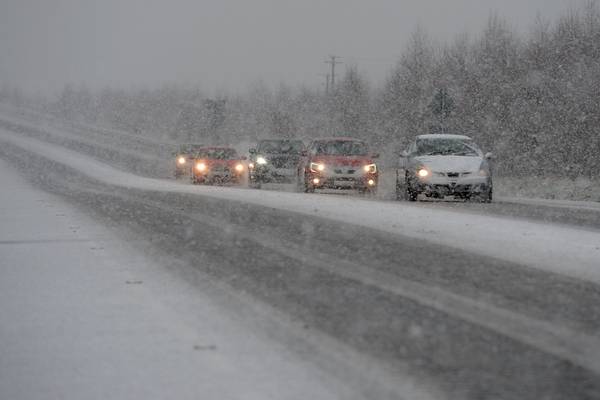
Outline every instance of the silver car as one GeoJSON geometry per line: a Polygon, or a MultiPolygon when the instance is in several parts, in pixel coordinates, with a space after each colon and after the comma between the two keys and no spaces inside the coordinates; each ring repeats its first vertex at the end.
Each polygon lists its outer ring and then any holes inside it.
{"type": "Polygon", "coordinates": [[[401,154],[399,166],[396,176],[396,194],[398,199],[403,198],[409,201],[416,201],[421,194],[431,198],[442,198],[450,196],[466,199],[476,198],[484,202],[491,202],[493,193],[492,173],[490,163],[492,157],[491,153],[484,154],[470,137],[461,135],[439,134],[418,135],[408,149],[401,154]]]}

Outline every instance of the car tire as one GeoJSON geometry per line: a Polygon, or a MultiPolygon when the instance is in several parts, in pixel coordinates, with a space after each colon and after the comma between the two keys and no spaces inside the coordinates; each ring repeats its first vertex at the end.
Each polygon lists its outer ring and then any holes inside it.
{"type": "Polygon", "coordinates": [[[407,201],[413,202],[417,201],[418,196],[418,192],[417,192],[413,190],[412,189],[408,183],[407,182],[406,187],[404,193],[404,199],[407,201]]]}
{"type": "Polygon", "coordinates": [[[493,189],[494,188],[490,187],[487,192],[483,201],[485,203],[492,203],[493,199],[493,189]]]}
{"type": "Polygon", "coordinates": [[[261,182],[256,180],[250,180],[248,185],[250,188],[257,189],[261,189],[261,182]]]}
{"type": "Polygon", "coordinates": [[[396,179],[395,190],[396,201],[403,200],[405,196],[405,194],[403,188],[403,187],[398,180],[399,179],[396,179]]]}
{"type": "Polygon", "coordinates": [[[310,184],[308,180],[306,178],[304,181],[304,188],[303,188],[305,193],[313,193],[315,192],[315,188],[314,185],[310,184]]]}

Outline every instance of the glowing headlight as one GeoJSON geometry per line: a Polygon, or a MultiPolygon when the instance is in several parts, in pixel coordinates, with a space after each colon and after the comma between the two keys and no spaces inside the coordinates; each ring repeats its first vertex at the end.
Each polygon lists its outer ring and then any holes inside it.
{"type": "Polygon", "coordinates": [[[310,167],[311,171],[315,172],[320,171],[324,171],[325,167],[325,165],[321,163],[315,163],[311,162],[310,165],[310,167]]]}
{"type": "Polygon", "coordinates": [[[235,170],[238,172],[242,172],[244,168],[242,164],[238,164],[235,166],[235,170]]]}
{"type": "Polygon", "coordinates": [[[263,157],[262,156],[258,156],[256,160],[256,163],[260,165],[264,165],[267,164],[267,160],[263,157]]]}
{"type": "Polygon", "coordinates": [[[420,168],[417,173],[419,177],[424,178],[428,176],[429,176],[429,171],[426,169],[424,168],[420,168]]]}
{"type": "Polygon", "coordinates": [[[364,168],[363,168],[366,173],[376,173],[377,170],[376,165],[377,164],[368,164],[370,165],[365,165],[364,168]]]}
{"type": "Polygon", "coordinates": [[[367,183],[368,183],[369,186],[373,186],[375,185],[375,181],[373,179],[369,179],[367,183]]]}
{"type": "Polygon", "coordinates": [[[205,164],[201,162],[196,164],[196,169],[201,172],[206,170],[206,164],[205,164]]]}
{"type": "Polygon", "coordinates": [[[248,165],[249,168],[252,169],[254,168],[254,163],[251,163],[251,161],[248,165]]]}
{"type": "Polygon", "coordinates": [[[179,157],[178,159],[178,163],[181,165],[185,164],[186,162],[186,161],[185,157],[179,157]]]}

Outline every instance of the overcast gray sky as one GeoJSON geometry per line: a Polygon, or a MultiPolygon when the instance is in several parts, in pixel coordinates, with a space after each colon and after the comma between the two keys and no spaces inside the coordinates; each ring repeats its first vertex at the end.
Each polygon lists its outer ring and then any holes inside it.
{"type": "Polygon", "coordinates": [[[23,86],[31,90],[55,90],[67,83],[86,83],[97,88],[104,85],[127,86],[148,84],[155,86],[168,82],[200,84],[206,90],[242,88],[259,78],[271,85],[281,81],[293,84],[319,85],[324,79],[317,74],[326,72],[325,58],[329,53],[343,56],[345,62],[356,64],[371,80],[380,81],[390,70],[412,31],[420,23],[435,39],[444,40],[462,32],[478,33],[492,10],[505,18],[517,29],[526,31],[538,13],[552,20],[574,2],[566,0],[233,0],[0,0],[0,81],[23,86]]]}

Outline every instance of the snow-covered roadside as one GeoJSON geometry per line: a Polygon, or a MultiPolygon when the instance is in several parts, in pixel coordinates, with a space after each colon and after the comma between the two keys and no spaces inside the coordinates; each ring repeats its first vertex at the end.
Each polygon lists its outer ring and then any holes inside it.
{"type": "Polygon", "coordinates": [[[592,201],[580,201],[564,200],[548,199],[532,198],[510,197],[497,197],[498,201],[504,203],[508,203],[540,206],[547,207],[589,211],[600,212],[600,202],[592,201]]]}
{"type": "Polygon", "coordinates": [[[497,217],[470,214],[454,211],[419,207],[419,205],[394,202],[377,202],[344,196],[310,195],[299,193],[276,192],[233,188],[194,186],[177,182],[145,178],[120,171],[78,153],[0,130],[0,138],[81,171],[103,182],[140,189],[190,193],[230,200],[245,202],[347,222],[392,233],[399,234],[461,249],[474,253],[486,255],[561,274],[600,283],[600,232],[589,230],[580,230],[563,226],[497,217]]]}
{"type": "Polygon", "coordinates": [[[15,174],[5,162],[0,161],[0,328],[0,399],[214,399],[234,398],[255,399],[352,398],[348,389],[320,374],[319,370],[268,338],[262,330],[225,311],[212,297],[166,272],[164,266],[121,241],[112,231],[102,227],[55,197],[35,189],[15,174]]]}
{"type": "Polygon", "coordinates": [[[572,180],[572,179],[557,177],[529,177],[516,178],[504,177],[495,177],[494,184],[496,193],[502,196],[521,199],[541,199],[549,201],[570,201],[574,200],[581,201],[592,202],[600,205],[600,179],[591,179],[582,177],[572,180]]]}

